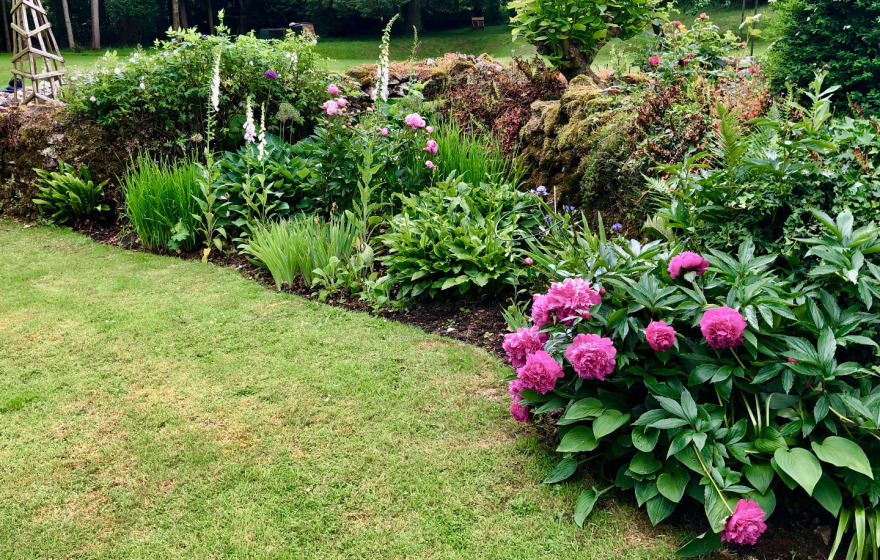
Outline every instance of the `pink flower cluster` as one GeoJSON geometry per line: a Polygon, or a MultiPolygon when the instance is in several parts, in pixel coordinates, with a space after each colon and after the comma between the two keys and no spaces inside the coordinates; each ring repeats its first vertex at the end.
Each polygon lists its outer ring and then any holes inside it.
{"type": "Polygon", "coordinates": [[[562,378],[564,374],[562,366],[557,362],[544,350],[539,350],[526,356],[525,364],[516,370],[518,378],[510,383],[510,388],[518,393],[526,389],[531,389],[540,394],[546,394],[554,389],[557,379],[562,378]]]}
{"type": "Polygon", "coordinates": [[[710,264],[706,259],[699,255],[689,251],[685,251],[672,258],[668,266],[668,271],[671,279],[675,279],[680,276],[682,270],[695,270],[698,275],[704,274],[707,270],[710,264]]]}
{"type": "Polygon", "coordinates": [[[526,362],[526,357],[530,354],[544,349],[546,343],[549,339],[549,335],[538,332],[539,326],[534,326],[531,328],[521,328],[515,333],[506,334],[504,339],[503,348],[507,354],[510,361],[514,368],[518,368],[524,366],[526,362]]]}
{"type": "Polygon", "coordinates": [[[551,321],[551,312],[555,311],[557,319],[564,324],[568,325],[572,324],[574,316],[579,316],[586,319],[590,317],[590,308],[601,303],[601,297],[599,293],[592,289],[587,281],[577,278],[569,278],[560,283],[553,283],[547,294],[543,295],[537,294],[533,296],[532,318],[534,324],[540,327],[551,321]]]}
{"type": "Polygon", "coordinates": [[[327,93],[332,96],[334,96],[339,95],[340,91],[340,89],[334,84],[330,84],[327,89],[327,93]]]}
{"type": "Polygon", "coordinates": [[[767,528],[764,520],[765,514],[759,505],[754,500],[740,499],[737,504],[733,513],[726,523],[720,534],[721,541],[742,544],[754,545],[760,536],[767,528]]]}
{"type": "Polygon", "coordinates": [[[438,143],[434,139],[429,139],[424,150],[426,152],[432,155],[436,155],[438,153],[439,147],[438,143]]]}
{"type": "Polygon", "coordinates": [[[323,108],[325,112],[328,116],[333,116],[341,113],[342,112],[337,102],[333,100],[328,100],[323,104],[323,108]]]}
{"type": "Polygon", "coordinates": [[[656,66],[660,64],[662,59],[658,56],[656,55],[649,58],[649,64],[652,66],[656,66]]]}
{"type": "Polygon", "coordinates": [[[417,113],[406,115],[405,119],[405,123],[409,126],[414,130],[425,128],[427,122],[417,113]]]}
{"type": "Polygon", "coordinates": [[[742,315],[734,309],[727,307],[720,307],[707,310],[700,322],[701,331],[707,342],[712,349],[734,348],[742,344],[744,338],[743,334],[747,325],[742,315]]]}
{"type": "Polygon", "coordinates": [[[565,351],[565,356],[572,364],[576,373],[582,378],[604,380],[607,375],[611,374],[616,366],[615,358],[617,351],[610,338],[604,338],[595,334],[579,334],[574,337],[572,345],[565,351]]]}

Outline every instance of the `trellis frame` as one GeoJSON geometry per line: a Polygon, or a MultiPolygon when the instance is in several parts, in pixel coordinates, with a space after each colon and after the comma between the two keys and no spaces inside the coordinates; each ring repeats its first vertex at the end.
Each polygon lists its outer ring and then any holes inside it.
{"type": "Polygon", "coordinates": [[[13,83],[15,101],[24,104],[35,102],[48,102],[61,96],[62,77],[67,72],[45,10],[39,0],[13,0],[11,27],[14,33],[13,55],[12,59],[14,80],[21,79],[22,89],[17,89],[17,82],[13,83]],[[25,79],[31,82],[31,91],[25,95],[25,79]],[[48,94],[44,93],[40,86],[48,81],[48,94]]]}

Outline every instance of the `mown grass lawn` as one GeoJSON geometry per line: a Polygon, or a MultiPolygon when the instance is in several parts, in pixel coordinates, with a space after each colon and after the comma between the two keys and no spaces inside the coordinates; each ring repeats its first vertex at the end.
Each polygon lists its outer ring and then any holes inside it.
{"type": "Polygon", "coordinates": [[[152,559],[511,558],[671,559],[675,539],[651,530],[643,513],[609,500],[602,503],[583,532],[571,522],[570,506],[586,481],[548,488],[540,480],[555,461],[529,428],[510,421],[501,363],[484,351],[389,321],[275,293],[225,268],[107,247],[60,228],[30,228],[0,220],[0,558],[152,559]]]}

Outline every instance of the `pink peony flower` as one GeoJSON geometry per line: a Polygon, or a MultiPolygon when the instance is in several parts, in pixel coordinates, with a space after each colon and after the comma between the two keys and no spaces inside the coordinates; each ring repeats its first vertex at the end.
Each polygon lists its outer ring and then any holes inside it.
{"type": "Polygon", "coordinates": [[[646,330],[646,339],[649,345],[654,351],[661,352],[665,352],[674,346],[676,333],[674,329],[663,321],[656,321],[649,324],[646,330]]]}
{"type": "Polygon", "coordinates": [[[389,129],[384,127],[380,127],[376,129],[378,130],[377,131],[386,137],[389,135],[389,129]]]}
{"type": "Polygon", "coordinates": [[[340,113],[339,106],[335,101],[331,100],[324,102],[323,107],[325,111],[328,116],[332,116],[340,113]]]}
{"type": "Polygon", "coordinates": [[[604,338],[595,334],[579,334],[573,340],[573,344],[566,350],[565,356],[572,364],[578,375],[582,378],[604,380],[606,375],[612,373],[616,365],[615,357],[617,352],[610,338],[604,338]]]}
{"type": "Polygon", "coordinates": [[[427,126],[426,129],[425,128],[427,134],[433,134],[434,130],[435,130],[433,126],[427,126]]]}
{"type": "Polygon", "coordinates": [[[439,149],[439,144],[434,140],[432,139],[427,141],[426,148],[425,146],[424,151],[428,152],[429,154],[436,155],[439,149]]]}
{"type": "Polygon", "coordinates": [[[516,385],[520,391],[524,389],[531,389],[541,394],[545,394],[554,389],[557,379],[564,377],[563,367],[557,362],[544,350],[540,350],[526,356],[526,363],[517,370],[518,380],[520,383],[516,385]]]}
{"type": "Polygon", "coordinates": [[[733,513],[726,523],[720,534],[721,541],[742,544],[754,545],[760,536],[767,528],[764,520],[765,514],[759,505],[754,500],[740,499],[737,504],[733,513]]]}
{"type": "Polygon", "coordinates": [[[433,169],[435,168],[435,164],[430,160],[426,160],[425,164],[429,169],[433,169]]]}
{"type": "Polygon", "coordinates": [[[97,100],[95,96],[91,96],[90,99],[91,102],[96,102],[97,100]]]}
{"type": "Polygon", "coordinates": [[[532,266],[534,263],[533,259],[529,257],[526,257],[523,262],[527,266],[532,266]]]}
{"type": "Polygon", "coordinates": [[[672,23],[677,27],[682,25],[682,22],[677,20],[672,23]]]}
{"type": "Polygon", "coordinates": [[[707,310],[700,322],[701,332],[712,349],[733,348],[743,343],[743,333],[747,325],[742,315],[735,310],[728,307],[720,307],[707,310]]]}
{"type": "Polygon", "coordinates": [[[513,400],[510,406],[510,412],[514,420],[519,422],[528,423],[529,421],[529,407],[520,404],[517,400],[513,400]]]}
{"type": "Polygon", "coordinates": [[[334,84],[330,84],[327,89],[327,93],[332,96],[336,96],[340,93],[340,89],[334,84]]]}
{"type": "Polygon", "coordinates": [[[549,336],[545,333],[537,333],[540,327],[534,326],[531,328],[521,328],[515,333],[506,334],[503,347],[508,356],[511,363],[514,368],[525,366],[527,355],[544,349],[545,343],[549,340],[549,336]]]}
{"type": "Polygon", "coordinates": [[[537,294],[533,294],[533,302],[531,316],[533,323],[537,326],[541,327],[549,322],[550,306],[547,295],[537,294]]]}
{"type": "Polygon", "coordinates": [[[671,279],[676,279],[681,273],[682,269],[689,270],[696,270],[698,275],[704,274],[708,268],[710,263],[706,259],[699,255],[688,250],[677,255],[670,260],[668,267],[668,271],[671,279]]]}
{"type": "Polygon", "coordinates": [[[586,318],[591,317],[588,309],[601,302],[601,296],[591,288],[587,281],[577,278],[568,278],[560,283],[553,283],[547,295],[550,308],[557,310],[557,318],[565,324],[571,324],[574,320],[569,318],[577,315],[586,318]]]}
{"type": "Polygon", "coordinates": [[[701,13],[699,16],[700,19],[707,19],[708,17],[708,15],[704,12],[705,13],[701,13]]]}
{"type": "Polygon", "coordinates": [[[649,64],[652,66],[656,66],[660,64],[661,60],[659,56],[656,55],[649,58],[649,64]]]}
{"type": "Polygon", "coordinates": [[[426,122],[418,113],[414,113],[406,116],[405,123],[409,126],[414,130],[426,127],[426,122]]]}
{"type": "Polygon", "coordinates": [[[345,108],[347,104],[347,100],[344,98],[339,98],[334,100],[339,107],[345,108]]]}

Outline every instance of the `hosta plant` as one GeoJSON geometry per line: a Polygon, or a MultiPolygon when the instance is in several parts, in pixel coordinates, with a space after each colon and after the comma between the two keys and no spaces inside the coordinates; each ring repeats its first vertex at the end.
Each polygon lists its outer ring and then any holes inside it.
{"type": "MultiPolygon", "coordinates": [[[[655,525],[668,517],[681,503],[690,502],[706,511],[706,533],[681,549],[681,555],[702,555],[724,543],[755,545],[780,500],[790,499],[792,492],[811,499],[841,520],[835,549],[851,534],[852,557],[861,557],[880,543],[880,383],[876,383],[878,318],[860,300],[836,295],[841,282],[857,282],[849,272],[860,247],[864,260],[872,259],[878,229],[851,230],[851,215],[832,220],[821,217],[832,234],[812,241],[811,253],[833,264],[817,264],[809,275],[774,255],[758,255],[752,242],[743,242],[734,255],[712,250],[699,254],[657,241],[646,244],[562,229],[542,242],[533,242],[529,256],[549,284],[533,297],[531,323],[506,336],[504,346],[517,373],[510,377],[511,413],[518,421],[556,411],[561,459],[544,481],[551,484],[571,478],[582,463],[592,462],[612,486],[632,491],[655,525]],[[831,254],[846,253],[846,262],[831,254]],[[840,241],[832,230],[844,230],[840,241]]],[[[603,490],[592,489],[583,492],[575,505],[574,520],[582,525],[603,490]]]]}
{"type": "Polygon", "coordinates": [[[109,210],[108,205],[100,203],[108,180],[96,185],[92,180],[89,171],[84,165],[78,173],[73,166],[59,162],[59,170],[55,172],[39,169],[34,169],[43,184],[40,188],[39,197],[34,199],[34,203],[38,205],[43,215],[47,215],[53,221],[57,223],[65,223],[80,218],[85,218],[97,213],[109,210]]]}

